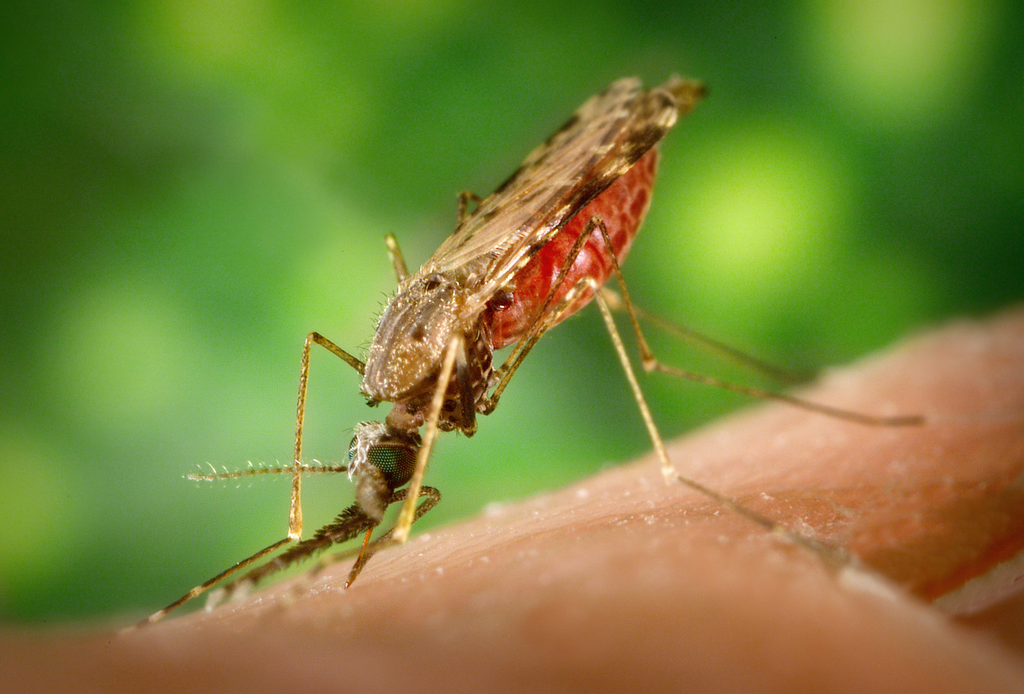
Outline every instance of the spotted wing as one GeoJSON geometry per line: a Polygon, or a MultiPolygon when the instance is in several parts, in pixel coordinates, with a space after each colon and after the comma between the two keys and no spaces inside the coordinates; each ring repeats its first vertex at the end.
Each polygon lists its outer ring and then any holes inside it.
{"type": "Polygon", "coordinates": [[[562,128],[528,156],[521,166],[465,220],[420,269],[416,275],[441,273],[457,275],[467,286],[474,287],[473,298],[482,303],[490,299],[533,255],[582,209],[663,138],[681,113],[690,112],[704,93],[701,84],[673,77],[663,86],[645,92],[636,78],[616,80],[608,89],[585,102],[562,128]]]}

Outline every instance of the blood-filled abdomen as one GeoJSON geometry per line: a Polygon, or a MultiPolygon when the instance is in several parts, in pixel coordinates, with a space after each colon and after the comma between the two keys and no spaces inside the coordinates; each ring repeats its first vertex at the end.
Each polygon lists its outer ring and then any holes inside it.
{"type": "MultiPolygon", "coordinates": [[[[571,219],[513,278],[511,291],[494,299],[485,312],[483,319],[489,330],[491,345],[496,350],[518,341],[533,323],[561,270],[574,243],[592,218],[600,218],[605,224],[615,257],[621,265],[649,207],[659,152],[654,148],[649,151],[627,171],[571,219]]],[[[600,286],[607,281],[613,272],[611,257],[599,229],[594,229],[585,243],[555,295],[552,309],[577,282],[587,276],[593,277],[600,286]]],[[[588,289],[566,310],[559,315],[559,322],[585,306],[594,296],[588,289]]]]}

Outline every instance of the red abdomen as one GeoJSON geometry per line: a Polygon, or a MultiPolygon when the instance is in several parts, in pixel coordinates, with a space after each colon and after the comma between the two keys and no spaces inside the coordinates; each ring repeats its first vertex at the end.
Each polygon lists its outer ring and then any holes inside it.
{"type": "MultiPolygon", "coordinates": [[[[598,217],[604,221],[615,257],[621,265],[648,209],[657,165],[657,148],[650,150],[624,174],[570,220],[515,276],[511,295],[493,303],[482,317],[489,328],[492,348],[499,349],[518,341],[532,324],[550,291],[574,243],[592,218],[598,217]]],[[[600,284],[604,284],[614,271],[611,257],[599,229],[595,229],[583,246],[562,284],[556,292],[552,307],[556,305],[577,282],[588,275],[600,284]]],[[[594,297],[588,290],[567,310],[560,315],[559,322],[585,306],[594,297]]]]}

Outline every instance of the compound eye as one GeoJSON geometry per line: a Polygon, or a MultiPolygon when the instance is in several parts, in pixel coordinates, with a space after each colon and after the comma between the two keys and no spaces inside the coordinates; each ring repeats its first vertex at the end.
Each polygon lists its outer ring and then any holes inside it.
{"type": "Polygon", "coordinates": [[[369,463],[380,470],[388,481],[393,490],[406,484],[412,476],[415,466],[419,448],[410,444],[395,442],[379,443],[370,447],[367,457],[369,463]]]}
{"type": "Polygon", "coordinates": [[[359,425],[349,447],[349,476],[360,476],[365,474],[367,465],[377,469],[392,491],[406,484],[413,474],[421,440],[415,433],[407,434],[392,431],[382,422],[367,422],[359,425]]]}

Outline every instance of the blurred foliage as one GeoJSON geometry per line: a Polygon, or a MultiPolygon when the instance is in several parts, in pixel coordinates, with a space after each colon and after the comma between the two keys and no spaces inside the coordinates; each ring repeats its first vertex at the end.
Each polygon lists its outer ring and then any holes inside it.
{"type": "MultiPolygon", "coordinates": [[[[198,581],[284,534],[289,484],[264,479],[243,487],[182,481],[198,463],[237,468],[246,462],[289,460],[299,353],[305,333],[315,328],[353,351],[364,348],[394,282],[381,238],[395,232],[412,266],[424,260],[453,226],[458,191],[487,192],[582,101],[618,76],[637,74],[653,85],[675,72],[707,80],[711,96],[667,137],[654,207],[625,269],[639,304],[778,362],[807,367],[841,363],[950,316],[984,314],[1024,296],[1024,99],[1020,12],[998,0],[768,2],[755,10],[671,2],[522,2],[512,7],[468,0],[346,3],[146,0],[132,3],[7,3],[2,12],[0,158],[0,350],[0,618],[38,621],[155,610],[198,581]]],[[[591,309],[545,338],[473,441],[444,436],[427,477],[446,497],[423,526],[476,512],[485,504],[559,486],[650,447],[601,326],[591,309]]],[[[369,418],[353,372],[319,352],[314,356],[306,451],[311,458],[340,460],[355,422],[369,418]]],[[[656,418],[672,436],[744,403],[734,396],[646,378],[656,418]]],[[[352,500],[344,478],[314,478],[307,485],[307,528],[327,520],[352,500]]],[[[751,378],[657,339],[669,360],[749,382],[751,378]]]]}

